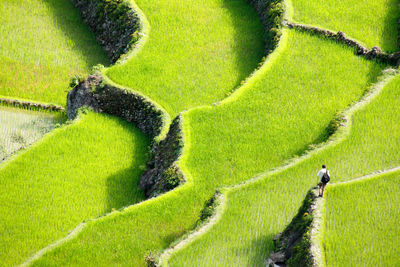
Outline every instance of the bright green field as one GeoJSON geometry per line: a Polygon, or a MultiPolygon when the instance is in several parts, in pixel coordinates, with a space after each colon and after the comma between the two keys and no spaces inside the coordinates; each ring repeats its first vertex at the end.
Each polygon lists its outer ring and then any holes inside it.
{"type": "Polygon", "coordinates": [[[294,14],[293,19],[297,22],[313,25],[336,31],[342,31],[350,37],[362,42],[368,47],[379,46],[385,51],[390,51],[394,52],[399,50],[397,39],[398,33],[398,20],[400,16],[399,0],[322,0],[291,0],[294,8],[294,14]]]}
{"type": "Polygon", "coordinates": [[[387,175],[381,175],[373,179],[347,184],[328,187],[326,197],[326,227],[325,232],[326,266],[400,266],[400,226],[399,222],[400,218],[400,199],[399,195],[400,181],[400,172],[387,175]]]}
{"type": "Polygon", "coordinates": [[[204,104],[211,104],[226,97],[227,93],[235,89],[255,68],[264,54],[263,30],[256,13],[252,7],[243,0],[211,0],[207,1],[201,0],[180,1],[174,0],[159,1],[151,0],[138,0],[137,3],[145,14],[151,26],[149,39],[139,54],[125,64],[115,66],[107,71],[107,75],[115,82],[142,92],[164,107],[168,113],[175,116],[181,111],[204,104]]]}
{"type": "MultiPolygon", "coordinates": [[[[358,100],[380,72],[382,66],[354,55],[352,50],[330,41],[294,31],[286,31],[282,46],[273,55],[271,59],[249,83],[230,100],[218,107],[197,109],[184,114],[184,129],[187,146],[180,164],[189,176],[185,185],[164,195],[128,209],[119,215],[104,219],[90,225],[78,238],[44,256],[37,264],[51,264],[100,265],[121,264],[144,265],[144,255],[150,250],[159,251],[168,246],[171,242],[193,226],[206,200],[222,185],[234,184],[250,178],[260,172],[283,164],[284,160],[301,152],[310,142],[321,141],[324,137],[326,127],[337,111],[358,100]],[[325,108],[325,101],[329,101],[329,108],[325,108]],[[321,62],[320,57],[327,58],[325,62],[321,62]],[[118,253],[112,248],[119,247],[118,253]],[[314,110],[319,110],[319,116],[314,110]]],[[[301,204],[301,193],[296,204],[301,204]]],[[[193,260],[201,254],[194,254],[193,260]]]]}
{"type": "Polygon", "coordinates": [[[38,250],[63,237],[71,230],[84,220],[96,217],[117,208],[138,202],[144,199],[144,195],[137,187],[139,176],[143,170],[139,166],[144,166],[147,159],[146,155],[148,143],[147,139],[135,128],[131,124],[116,118],[90,112],[74,123],[55,130],[30,148],[0,166],[0,215],[0,254],[2,266],[9,266],[21,263],[38,250]]]}
{"type": "MultiPolygon", "coordinates": [[[[140,52],[126,63],[109,68],[105,72],[114,82],[141,92],[163,106],[172,117],[183,111],[183,127],[185,138],[184,152],[179,164],[185,173],[187,181],[184,185],[168,193],[89,223],[77,237],[40,258],[35,266],[99,266],[122,265],[142,266],[149,251],[160,252],[194,226],[204,204],[217,189],[245,181],[261,173],[283,165],[287,160],[302,154],[310,145],[324,141],[327,137],[326,128],[335,115],[359,99],[386,66],[355,56],[353,50],[328,40],[287,29],[279,46],[264,66],[229,98],[223,100],[250,75],[263,55],[263,30],[255,12],[244,0],[138,1],[151,26],[148,40],[140,52]],[[215,107],[210,104],[221,100],[215,107]]],[[[148,141],[129,124],[112,117],[89,112],[78,121],[56,130],[31,148],[0,167],[0,213],[0,254],[4,266],[19,264],[35,252],[64,236],[82,221],[142,200],[144,196],[136,187],[146,156],[148,141]]],[[[324,161],[333,173],[333,181],[347,180],[378,169],[399,165],[398,104],[398,76],[373,103],[355,115],[351,134],[342,142],[318,153],[287,170],[227,193],[228,201],[223,217],[212,229],[173,257],[170,262],[174,266],[262,266],[272,246],[272,237],[284,228],[296,212],[307,191],[316,181],[315,173],[324,161]]],[[[75,73],[87,73],[92,65],[108,61],[70,2],[27,0],[23,3],[7,0],[0,3],[0,48],[0,88],[0,94],[64,104],[68,80],[75,73]]],[[[378,5],[373,1],[325,2],[293,0],[295,21],[340,30],[370,46],[379,45],[385,50],[396,50],[396,34],[398,11],[391,0],[386,0],[378,5]]]]}
{"type": "MultiPolygon", "coordinates": [[[[187,248],[177,252],[170,262],[171,266],[198,266],[203,264],[207,266],[261,266],[273,248],[273,237],[283,230],[297,212],[309,188],[315,186],[317,182],[316,173],[324,162],[330,170],[332,183],[345,180],[349,180],[371,172],[400,165],[400,153],[398,149],[400,142],[399,126],[400,114],[396,109],[400,102],[400,78],[398,74],[395,79],[387,85],[382,93],[363,109],[355,113],[350,135],[343,141],[334,146],[330,146],[290,168],[275,175],[267,175],[259,181],[231,190],[226,194],[228,199],[222,219],[209,231],[191,244],[187,248]]],[[[349,266],[342,262],[332,261],[327,261],[333,266],[349,266]]],[[[347,207],[349,211],[342,211],[350,213],[352,205],[344,205],[340,207],[347,207]]],[[[346,242],[342,240],[341,246],[345,246],[346,242]]],[[[363,198],[358,194],[358,198],[363,202],[363,198]]],[[[390,234],[398,235],[395,230],[390,234]]],[[[362,236],[355,242],[361,242],[362,236]]],[[[385,246],[390,246],[392,242],[388,242],[385,246]]],[[[391,190],[398,192],[398,187],[391,190]]],[[[367,218],[364,223],[368,222],[367,218]]]]}
{"type": "Polygon", "coordinates": [[[63,115],[56,113],[48,113],[29,111],[24,111],[20,109],[4,107],[0,106],[0,162],[13,153],[18,150],[26,147],[38,140],[45,134],[53,129],[57,123],[61,123],[66,120],[63,115]]]}
{"type": "Polygon", "coordinates": [[[0,95],[34,100],[65,105],[70,77],[78,73],[87,74],[92,66],[100,63],[107,64],[108,60],[94,36],[81,18],[79,12],[70,1],[50,0],[1,0],[0,5],[0,95]]]}

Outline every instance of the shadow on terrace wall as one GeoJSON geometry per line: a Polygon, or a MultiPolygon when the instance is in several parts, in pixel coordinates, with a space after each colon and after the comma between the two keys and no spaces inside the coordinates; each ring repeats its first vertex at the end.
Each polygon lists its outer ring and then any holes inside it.
{"type": "Polygon", "coordinates": [[[235,40],[234,46],[235,56],[236,57],[235,62],[239,74],[236,83],[236,87],[228,89],[228,91],[236,89],[240,84],[240,82],[247,78],[257,67],[262,60],[262,57],[265,56],[265,52],[264,31],[263,26],[259,17],[253,6],[245,0],[236,1],[228,0],[224,0],[223,5],[230,14],[231,21],[235,32],[234,36],[235,40]]]}
{"type": "Polygon", "coordinates": [[[386,47],[397,47],[396,51],[386,51],[389,52],[394,52],[399,51],[399,44],[397,43],[393,44],[393,38],[384,38],[387,36],[395,36],[395,41],[397,41],[398,35],[398,21],[400,18],[400,12],[399,1],[397,0],[391,0],[389,4],[388,5],[390,10],[387,14],[385,19],[383,35],[383,46],[386,47]]]}
{"type": "Polygon", "coordinates": [[[44,2],[52,13],[54,22],[65,34],[71,41],[73,45],[72,48],[80,53],[86,60],[87,67],[90,68],[97,64],[109,65],[110,61],[103,50],[100,45],[96,40],[94,33],[92,33],[86,24],[82,19],[79,10],[75,8],[72,2],[68,0],[44,0],[44,2]]]}
{"type": "Polygon", "coordinates": [[[106,198],[106,208],[105,212],[109,212],[113,209],[119,209],[119,208],[137,203],[145,199],[144,192],[138,188],[140,177],[144,170],[148,157],[149,142],[146,136],[146,142],[141,142],[145,138],[137,138],[145,135],[135,128],[129,123],[118,118],[118,123],[128,131],[132,132],[134,146],[130,148],[134,158],[132,163],[128,168],[121,170],[106,178],[107,195],[106,198]]]}

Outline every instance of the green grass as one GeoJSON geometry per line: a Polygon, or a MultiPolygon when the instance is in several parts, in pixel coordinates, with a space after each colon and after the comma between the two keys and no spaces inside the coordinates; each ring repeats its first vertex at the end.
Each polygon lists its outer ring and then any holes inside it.
{"type": "MultiPolygon", "coordinates": [[[[242,88],[223,104],[214,108],[208,107],[197,109],[184,113],[185,149],[180,165],[187,176],[186,184],[177,189],[162,196],[134,206],[117,215],[93,223],[76,239],[46,255],[38,261],[37,265],[55,264],[90,265],[130,264],[136,266],[144,265],[144,257],[151,250],[157,252],[165,248],[174,240],[193,226],[199,215],[205,201],[209,199],[216,189],[224,185],[235,184],[250,178],[260,172],[280,165],[287,159],[301,152],[310,143],[323,139],[326,127],[337,112],[358,99],[375,79],[383,66],[363,59],[354,55],[352,50],[330,41],[294,31],[285,31],[285,37],[280,47],[272,56],[269,62],[242,88]]],[[[293,206],[301,202],[301,193],[293,206]]],[[[194,263],[196,257],[202,254],[191,255],[194,263]]],[[[211,248],[217,242],[206,244],[211,248]]],[[[296,187],[289,187],[292,191],[297,192],[296,187]]],[[[226,246],[235,245],[228,242],[226,246]]],[[[255,199],[261,195],[254,195],[255,199]]],[[[240,210],[236,214],[244,212],[240,210]]]]}
{"type": "Polygon", "coordinates": [[[96,217],[117,208],[139,202],[145,198],[143,192],[137,188],[137,184],[147,158],[147,147],[149,143],[142,133],[125,121],[109,116],[90,112],[72,124],[56,129],[27,150],[14,157],[0,166],[0,211],[1,215],[0,220],[0,248],[1,266],[8,266],[20,264],[35,252],[64,236],[81,222],[87,219],[96,217]]]}
{"type": "MultiPolygon", "coordinates": [[[[290,168],[275,175],[269,175],[258,181],[227,192],[227,202],[222,219],[207,233],[198,239],[183,250],[177,252],[170,262],[171,266],[197,266],[201,264],[208,266],[261,266],[273,248],[273,237],[284,229],[296,213],[308,190],[317,183],[316,173],[324,162],[331,171],[331,182],[344,181],[378,170],[389,168],[400,165],[400,153],[398,149],[400,142],[399,125],[400,115],[396,110],[400,102],[400,93],[398,89],[400,84],[400,78],[398,74],[395,79],[387,85],[382,93],[363,109],[355,113],[350,135],[346,139],[315,154],[309,158],[290,168]]],[[[330,261],[333,266],[346,266],[348,265],[330,261]]],[[[391,235],[398,236],[395,228],[391,235]]],[[[352,205],[346,205],[350,213],[352,205]]],[[[390,241],[383,246],[390,246],[390,241]]],[[[358,198],[363,202],[363,197],[358,198]]],[[[398,193],[398,189],[392,189],[398,193]]],[[[361,242],[361,236],[357,242],[361,242]]]]}
{"type": "MultiPolygon", "coordinates": [[[[20,263],[37,250],[62,237],[83,220],[105,213],[113,207],[118,207],[141,200],[144,196],[135,187],[139,175],[137,165],[144,162],[144,147],[149,144],[135,132],[118,133],[111,128],[116,125],[105,116],[90,114],[81,121],[59,129],[29,150],[16,157],[1,169],[0,180],[3,187],[2,202],[7,203],[0,226],[4,233],[0,242],[5,265],[12,265],[20,263]],[[16,208],[28,210],[23,215],[13,212],[16,208]],[[22,186],[23,190],[18,195],[16,190],[22,186]],[[26,224],[28,216],[33,223],[26,224]],[[19,178],[10,181],[14,175],[19,178]]],[[[139,56],[127,64],[109,70],[111,78],[114,70],[122,72],[129,81],[134,77],[141,82],[140,86],[127,84],[145,93],[148,84],[151,91],[168,97],[165,103],[171,102],[170,114],[174,114],[186,108],[222,99],[253,71],[263,54],[262,28],[254,10],[243,1],[227,1],[215,0],[210,2],[192,1],[190,7],[187,2],[171,1],[167,3],[140,3],[145,10],[153,27],[149,41],[139,56]],[[157,76],[151,70],[152,66],[161,69],[157,76]],[[139,64],[141,75],[134,71],[139,64]],[[171,72],[170,78],[163,72],[171,72]],[[204,23],[198,23],[200,17],[204,23]]],[[[0,10],[4,15],[1,19],[0,33],[2,34],[0,55],[3,72],[0,76],[0,94],[9,96],[64,104],[69,77],[76,73],[86,73],[92,65],[105,62],[104,55],[93,42],[93,34],[88,32],[77,12],[69,2],[49,1],[2,1],[0,10]]],[[[174,237],[168,227],[164,233],[171,236],[165,240],[164,248],[174,237]]],[[[198,215],[193,211],[191,218],[198,215]]],[[[101,248],[95,254],[102,253],[101,248]]],[[[123,80],[114,79],[119,83],[123,80]]]]}
{"type": "Polygon", "coordinates": [[[45,134],[53,129],[59,123],[65,122],[65,118],[62,114],[56,113],[48,113],[4,107],[0,106],[0,162],[16,151],[26,147],[38,140],[45,134]]]}
{"type": "MultiPolygon", "coordinates": [[[[183,128],[185,135],[185,149],[179,164],[186,174],[187,182],[176,190],[92,222],[78,237],[40,258],[36,265],[100,266],[119,265],[142,266],[149,251],[159,252],[194,226],[205,201],[220,187],[236,184],[281,165],[288,159],[303,153],[309,145],[327,139],[326,128],[335,115],[359,99],[385,66],[355,56],[353,50],[322,38],[286,29],[283,40],[268,62],[247,83],[221,104],[193,109],[183,114],[183,128]]],[[[135,188],[148,142],[128,124],[104,115],[89,113],[76,123],[56,130],[30,149],[2,165],[0,175],[0,202],[7,204],[0,208],[1,254],[4,266],[20,263],[37,250],[62,237],[83,220],[95,217],[112,209],[142,200],[144,195],[135,188]]],[[[252,72],[263,54],[262,30],[254,10],[242,0],[182,1],[170,0],[162,2],[138,0],[152,27],[148,41],[141,52],[124,64],[115,66],[104,71],[115,82],[141,92],[160,104],[173,116],[182,111],[222,100],[252,72]]],[[[272,239],[292,218],[309,188],[316,182],[315,174],[322,162],[327,164],[333,175],[333,181],[345,180],[371,171],[396,165],[400,159],[397,147],[398,100],[398,77],[370,107],[356,114],[351,135],[340,144],[326,149],[288,170],[227,193],[228,201],[222,220],[209,232],[172,258],[171,265],[182,266],[217,265],[226,266],[263,265],[272,245],[272,239]]],[[[74,10],[68,3],[30,1],[32,7],[29,14],[18,1],[2,1],[0,11],[6,15],[0,21],[1,44],[0,57],[3,71],[0,75],[0,94],[64,104],[65,98],[61,84],[67,84],[67,74],[79,72],[86,73],[91,65],[102,62],[103,53],[91,53],[90,41],[80,48],[74,45],[80,43],[79,33],[73,32],[82,21],[76,16],[64,16],[64,10],[74,10]],[[32,19],[28,15],[33,11],[40,15],[32,19]],[[32,29],[20,25],[40,25],[32,29]],[[22,17],[13,21],[15,14],[22,17]]],[[[320,15],[331,2],[314,3],[295,1],[295,21],[343,31],[370,46],[379,45],[386,50],[396,50],[394,20],[398,13],[391,1],[386,0],[385,5],[374,6],[372,2],[361,6],[358,2],[332,5],[328,15],[320,15]],[[349,5],[358,6],[357,17],[348,17],[349,5]],[[339,19],[332,19],[334,13],[339,19]]]]}
{"type": "Polygon", "coordinates": [[[362,1],[356,0],[326,0],[322,1],[316,0],[291,0],[294,7],[294,14],[293,19],[297,22],[313,25],[337,31],[342,31],[350,37],[362,42],[368,47],[379,46],[385,51],[398,51],[399,47],[397,41],[398,31],[398,20],[400,16],[399,0],[366,0],[362,1]]]}
{"type": "Polygon", "coordinates": [[[400,264],[400,226],[399,222],[400,218],[400,199],[399,195],[400,181],[400,172],[386,175],[381,175],[373,179],[347,184],[328,187],[326,198],[326,234],[325,238],[326,258],[326,266],[399,266],[400,264]]]}
{"type": "Polygon", "coordinates": [[[0,4],[0,70],[0,95],[22,98],[65,105],[69,82],[70,78],[75,74],[87,74],[93,65],[101,63],[106,65],[108,60],[94,36],[81,18],[79,12],[69,0],[50,0],[46,1],[38,0],[26,0],[22,1],[12,0],[2,0],[0,4]]]}
{"type": "Polygon", "coordinates": [[[199,105],[210,104],[226,97],[226,94],[233,90],[254,70],[264,54],[263,33],[261,24],[254,9],[243,0],[217,0],[205,1],[201,0],[181,1],[174,0],[160,1],[138,0],[137,3],[148,19],[151,26],[149,39],[139,54],[123,65],[117,65],[107,70],[107,75],[115,82],[141,92],[148,96],[160,104],[172,115],[199,105]]]}

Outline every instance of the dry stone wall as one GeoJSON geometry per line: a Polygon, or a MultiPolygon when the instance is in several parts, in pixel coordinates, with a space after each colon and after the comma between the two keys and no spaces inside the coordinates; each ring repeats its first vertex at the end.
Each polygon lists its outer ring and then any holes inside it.
{"type": "Polygon", "coordinates": [[[5,98],[0,98],[0,104],[10,106],[22,108],[31,109],[38,109],[54,111],[65,112],[64,108],[60,106],[51,104],[46,104],[38,103],[27,101],[15,99],[5,98]]]}
{"type": "MultiPolygon", "coordinates": [[[[68,116],[71,120],[76,117],[78,109],[85,106],[97,111],[115,115],[135,124],[143,132],[153,139],[160,134],[164,127],[163,112],[141,95],[104,83],[101,74],[97,73],[78,83],[76,87],[69,92],[67,99],[68,116]]],[[[122,54],[127,52],[139,38],[140,23],[138,15],[124,0],[72,0],[80,10],[85,21],[93,31],[113,62],[117,61],[122,54]]],[[[181,153],[184,143],[180,115],[173,122],[165,139],[158,142],[153,142],[151,150],[151,158],[147,165],[147,169],[141,178],[140,185],[148,197],[153,197],[170,190],[184,182],[184,176],[176,163],[181,153]]],[[[276,46],[279,41],[284,8],[279,0],[248,0],[255,8],[259,14],[265,29],[266,54],[270,53],[276,46]]]]}
{"type": "Polygon", "coordinates": [[[400,62],[400,52],[390,54],[383,52],[380,47],[374,47],[371,49],[366,48],[356,41],[349,38],[344,33],[340,31],[336,33],[329,30],[327,30],[316,27],[295,23],[284,21],[284,23],[287,27],[296,29],[314,34],[325,36],[326,38],[334,40],[356,49],[356,54],[364,57],[370,60],[375,60],[389,64],[393,66],[399,66],[400,62]]]}
{"type": "Polygon", "coordinates": [[[281,30],[282,22],[284,15],[284,6],[281,0],[246,0],[254,7],[258,14],[264,27],[265,49],[266,49],[265,54],[267,55],[272,52],[278,44],[281,34],[281,30]]]}
{"type": "Polygon", "coordinates": [[[123,0],[71,0],[80,11],[83,18],[86,23],[96,35],[97,39],[112,61],[115,62],[124,54],[128,52],[132,46],[139,38],[140,25],[138,16],[127,1],[123,0]]]}
{"type": "Polygon", "coordinates": [[[142,176],[140,182],[139,187],[145,191],[147,197],[153,197],[170,190],[183,183],[184,181],[184,175],[176,164],[176,162],[181,154],[184,143],[181,125],[181,116],[177,116],[174,120],[171,125],[168,133],[165,139],[158,144],[152,147],[151,158],[147,165],[147,170],[142,176]]]}
{"type": "Polygon", "coordinates": [[[153,197],[172,189],[184,182],[184,177],[176,163],[181,153],[183,146],[183,136],[181,128],[181,119],[179,115],[171,125],[168,133],[164,139],[159,142],[153,141],[161,132],[164,127],[164,115],[163,111],[154,106],[149,100],[139,94],[115,87],[111,85],[104,83],[100,72],[89,76],[86,80],[79,83],[74,89],[69,92],[67,97],[68,113],[69,119],[73,119],[78,115],[78,110],[82,107],[88,107],[97,112],[102,112],[117,116],[135,124],[138,128],[153,140],[151,151],[151,158],[147,165],[147,169],[142,176],[140,182],[139,186],[144,190],[147,197],[153,197]]]}
{"type": "Polygon", "coordinates": [[[67,97],[68,115],[69,119],[73,119],[76,117],[78,109],[84,106],[89,107],[97,112],[102,112],[117,116],[135,124],[138,128],[152,139],[159,135],[163,127],[163,112],[155,107],[153,104],[143,97],[133,92],[115,87],[104,83],[101,74],[97,73],[90,76],[69,92],[67,97]]]}

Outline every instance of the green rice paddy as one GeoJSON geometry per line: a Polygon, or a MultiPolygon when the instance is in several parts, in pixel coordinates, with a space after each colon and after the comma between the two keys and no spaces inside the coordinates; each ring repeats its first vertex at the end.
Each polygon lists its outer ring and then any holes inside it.
{"type": "Polygon", "coordinates": [[[296,22],[303,23],[337,31],[342,31],[350,37],[362,42],[369,48],[380,46],[382,50],[394,52],[399,50],[399,45],[397,39],[398,34],[397,30],[398,20],[400,13],[399,2],[396,0],[365,0],[361,1],[357,0],[326,0],[322,1],[298,0],[290,0],[293,4],[294,10],[293,18],[296,22]]]}
{"type": "Polygon", "coordinates": [[[200,105],[211,104],[223,99],[232,91],[254,70],[264,54],[263,31],[262,26],[257,17],[255,10],[243,0],[211,0],[207,1],[199,0],[182,1],[172,0],[161,1],[147,0],[140,0],[136,2],[148,19],[150,26],[149,39],[140,52],[125,64],[113,66],[106,73],[115,82],[141,92],[148,96],[165,108],[171,115],[175,116],[180,112],[200,105]]]}
{"type": "MultiPolygon", "coordinates": [[[[385,87],[383,92],[367,106],[354,114],[350,134],[342,141],[335,145],[330,146],[314,154],[290,168],[274,174],[265,174],[258,181],[230,190],[226,193],[227,203],[221,220],[208,232],[196,240],[186,248],[177,252],[170,262],[171,266],[194,266],[203,264],[211,266],[261,266],[273,248],[273,239],[275,235],[282,231],[295,215],[308,190],[317,183],[316,173],[320,168],[322,163],[326,164],[331,174],[331,182],[350,180],[375,171],[394,167],[400,165],[400,154],[398,150],[400,139],[400,134],[389,134],[398,128],[397,122],[400,116],[395,107],[400,104],[399,92],[400,76],[398,75],[385,87]]],[[[361,200],[369,197],[370,191],[364,191],[356,196],[361,200]]],[[[348,266],[342,262],[336,265],[336,261],[330,261],[333,266],[348,266]]],[[[337,235],[335,240],[343,237],[337,235]]],[[[360,255],[365,252],[359,251],[360,255]]],[[[381,206],[378,201],[376,205],[381,206]]]]}
{"type": "Polygon", "coordinates": [[[100,64],[107,64],[108,59],[95,39],[94,35],[84,23],[79,12],[69,0],[25,0],[21,1],[11,0],[0,1],[0,95],[11,97],[15,97],[62,105],[66,105],[66,96],[68,91],[69,80],[76,74],[86,75],[90,71],[93,65],[100,64]]]}
{"type": "Polygon", "coordinates": [[[400,203],[399,197],[400,177],[399,172],[391,174],[381,175],[373,179],[342,185],[332,187],[328,187],[326,198],[327,202],[326,207],[327,213],[325,218],[326,222],[325,237],[324,241],[326,248],[326,266],[396,266],[400,264],[399,253],[400,238],[398,234],[400,230],[399,220],[400,218],[400,212],[398,208],[400,203]]]}
{"type": "Polygon", "coordinates": [[[144,199],[144,193],[137,188],[138,179],[147,159],[147,153],[148,140],[138,130],[128,123],[119,119],[108,116],[90,112],[71,125],[63,126],[53,131],[26,151],[22,152],[16,157],[0,165],[0,202],[5,204],[0,206],[1,219],[0,224],[1,233],[0,244],[1,266],[19,265],[35,252],[61,238],[83,221],[88,219],[97,217],[118,208],[136,203],[144,199]]]}
{"type": "MultiPolygon", "coordinates": [[[[0,133],[8,131],[0,144],[7,144],[7,154],[23,146],[12,146],[9,140],[16,141],[9,129],[29,128],[20,136],[34,136],[30,144],[46,132],[43,139],[0,164],[0,214],[0,254],[3,266],[20,265],[40,250],[61,239],[84,220],[88,222],[77,236],[50,251],[32,263],[37,266],[146,266],[145,257],[151,253],[157,256],[196,226],[205,202],[219,189],[226,200],[219,208],[221,217],[210,229],[172,254],[165,264],[171,266],[263,266],[273,247],[273,237],[285,228],[296,213],[308,189],[317,183],[316,173],[322,163],[327,164],[332,174],[332,182],[347,181],[372,172],[400,165],[398,111],[400,77],[395,70],[383,71],[389,66],[356,56],[353,49],[325,38],[285,28],[279,45],[256,72],[264,54],[263,29],[255,11],[245,0],[187,0],[146,1],[136,0],[151,26],[145,33],[148,38],[143,47],[129,60],[105,69],[103,73],[116,84],[140,92],[159,104],[173,117],[182,113],[185,146],[178,164],[185,175],[186,183],[166,194],[144,201],[144,193],[136,187],[148,157],[149,140],[132,125],[115,117],[86,111],[76,120],[53,130],[52,117],[37,125],[36,119],[21,112],[18,121],[0,109],[0,133]],[[324,143],[329,137],[329,124],[342,112],[362,99],[377,82],[384,88],[372,101],[352,115],[348,132],[341,130],[332,138],[342,135],[335,143],[324,143]],[[308,151],[320,146],[325,147],[302,157],[308,151]],[[292,162],[291,167],[278,169],[292,162]]],[[[0,95],[53,103],[64,105],[70,77],[75,74],[88,74],[92,66],[109,62],[75,8],[68,0],[7,0],[0,3],[0,95]]],[[[397,264],[398,245],[396,199],[389,196],[398,194],[398,175],[393,174],[367,181],[328,188],[327,224],[325,241],[327,266],[397,264]],[[363,236],[356,227],[366,220],[372,222],[362,226],[363,236]],[[349,209],[350,204],[357,201],[360,208],[349,209]],[[360,198],[350,197],[348,191],[356,192],[360,198]],[[361,205],[367,201],[369,209],[361,205]],[[385,239],[389,232],[394,237],[385,239]]],[[[380,46],[386,51],[397,51],[397,22],[400,12],[395,0],[371,1],[314,1],[292,0],[288,5],[286,19],[346,33],[369,47],[380,46]]]]}
{"type": "MultiPolygon", "coordinates": [[[[229,100],[214,108],[202,108],[184,113],[184,132],[190,151],[185,151],[180,166],[190,174],[185,185],[167,194],[137,206],[133,206],[117,216],[113,216],[93,223],[76,239],[40,259],[37,264],[67,264],[70,260],[80,265],[95,263],[95,265],[123,264],[144,265],[143,256],[150,251],[156,252],[160,251],[176,238],[193,227],[205,202],[221,186],[232,185],[256,175],[260,172],[283,164],[285,160],[303,150],[311,142],[323,140],[327,126],[338,110],[342,110],[352,103],[358,100],[380,73],[383,66],[363,59],[354,55],[352,50],[330,41],[306,34],[286,30],[282,44],[256,76],[229,100]],[[327,98],[331,102],[331,110],[322,108],[327,98]],[[303,83],[307,76],[312,76],[314,83],[303,83]],[[243,146],[235,145],[235,136],[243,142],[243,146]],[[229,162],[218,162],[218,157],[232,160],[229,162]],[[116,253],[112,250],[116,245],[123,248],[116,253]],[[312,112],[320,109],[321,119],[312,112]],[[294,130],[302,125],[305,121],[309,122],[306,127],[294,130]],[[256,140],[269,140],[269,142],[257,143],[256,140]],[[328,59],[321,64],[320,57],[328,59]],[[267,146],[277,138],[275,145],[267,146]],[[277,77],[289,77],[277,81],[277,77]],[[301,112],[309,107],[309,112],[301,112]],[[248,107],[249,100],[254,104],[248,107]],[[337,69],[332,66],[343,66],[337,69]],[[242,169],[241,164],[248,167],[242,169]],[[240,112],[244,107],[248,109],[240,112]],[[282,146],[286,142],[288,147],[282,146]]],[[[295,213],[296,204],[300,205],[303,194],[298,187],[282,186],[283,189],[299,192],[298,201],[291,199],[293,210],[282,223],[282,228],[295,213]]],[[[212,249],[216,254],[210,255],[209,260],[217,261],[224,248],[221,243],[212,241],[203,246],[212,249]]],[[[189,259],[184,265],[199,264],[204,258],[195,259],[205,254],[190,253],[189,259]]],[[[217,264],[229,266],[236,263],[228,252],[217,264]],[[233,261],[222,261],[231,258],[233,261]]],[[[226,242],[228,248],[243,241],[244,235],[238,235],[234,243],[226,242]]],[[[262,262],[267,252],[264,248],[261,254],[257,254],[257,263],[262,262]]],[[[260,198],[263,193],[251,195],[244,193],[249,199],[260,198]]],[[[234,214],[240,217],[245,208],[235,209],[234,214]]],[[[237,227],[236,232],[244,225],[234,223],[231,227],[237,227]]],[[[278,212],[283,207],[275,204],[273,208],[278,212]]],[[[235,235],[233,229],[226,227],[230,235],[235,235]]],[[[271,190],[266,190],[264,194],[271,197],[271,190]]],[[[245,262],[252,258],[244,256],[245,262]]],[[[269,243],[259,243],[265,247],[269,243]]],[[[278,213],[270,213],[272,217],[278,213]]],[[[265,217],[258,222],[263,223],[265,217]]],[[[270,227],[279,225],[275,223],[270,227]]]]}

